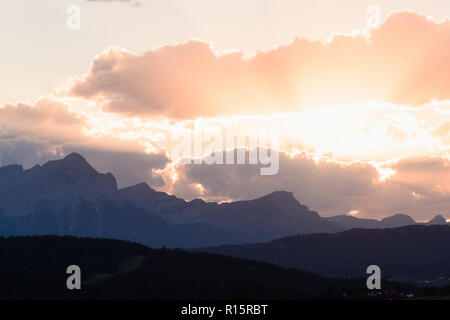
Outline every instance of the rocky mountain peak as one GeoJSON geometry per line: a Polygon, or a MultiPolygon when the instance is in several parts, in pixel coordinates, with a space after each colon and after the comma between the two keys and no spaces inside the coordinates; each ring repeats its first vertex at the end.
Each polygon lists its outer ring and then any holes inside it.
{"type": "Polygon", "coordinates": [[[266,200],[277,202],[288,204],[299,204],[298,200],[295,198],[292,192],[284,191],[276,191],[269,194],[258,199],[256,200],[263,200],[268,201],[266,200]]]}
{"type": "Polygon", "coordinates": [[[441,215],[438,215],[434,217],[434,218],[427,222],[428,225],[442,225],[447,224],[447,222],[445,218],[441,215]]]}
{"type": "Polygon", "coordinates": [[[88,176],[98,174],[98,172],[87,162],[85,158],[80,155],[76,153],[71,153],[61,160],[49,161],[41,168],[46,171],[51,171],[60,174],[69,173],[73,173],[79,175],[83,175],[88,176]]]}

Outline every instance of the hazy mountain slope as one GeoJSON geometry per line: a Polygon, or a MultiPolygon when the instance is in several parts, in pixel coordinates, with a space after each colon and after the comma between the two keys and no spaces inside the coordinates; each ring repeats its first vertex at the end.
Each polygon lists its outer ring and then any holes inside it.
{"type": "Polygon", "coordinates": [[[225,246],[203,249],[208,252],[264,261],[284,266],[297,268],[326,275],[362,275],[370,264],[375,264],[380,266],[384,274],[406,274],[423,273],[438,274],[442,272],[450,273],[450,251],[448,247],[450,240],[450,226],[427,226],[415,225],[390,229],[377,229],[371,230],[355,229],[334,234],[319,234],[292,236],[266,243],[236,246],[225,246]]]}
{"type": "Polygon", "coordinates": [[[145,184],[141,184],[119,190],[122,198],[138,207],[153,211],[161,218],[173,223],[199,222],[206,223],[228,230],[237,232],[250,241],[265,241],[288,235],[301,233],[328,232],[339,231],[333,223],[321,218],[316,212],[311,211],[305,206],[300,204],[290,192],[280,191],[252,200],[220,204],[202,201],[198,199],[188,202],[166,194],[162,192],[157,192],[145,184]]]}
{"type": "Polygon", "coordinates": [[[257,233],[261,235],[260,239],[270,240],[285,235],[299,234],[318,232],[332,232],[337,231],[335,225],[322,218],[315,212],[309,210],[306,206],[302,205],[296,200],[291,192],[278,191],[254,200],[246,201],[240,201],[221,204],[218,210],[215,214],[210,216],[210,221],[213,221],[217,225],[221,224],[250,235],[257,233]]]}
{"type": "Polygon", "coordinates": [[[175,224],[180,224],[194,222],[205,221],[204,216],[216,210],[219,205],[213,202],[208,203],[198,199],[189,202],[166,193],[156,191],[145,183],[139,184],[118,190],[123,200],[127,201],[140,208],[151,211],[156,215],[169,222],[175,224]]]}

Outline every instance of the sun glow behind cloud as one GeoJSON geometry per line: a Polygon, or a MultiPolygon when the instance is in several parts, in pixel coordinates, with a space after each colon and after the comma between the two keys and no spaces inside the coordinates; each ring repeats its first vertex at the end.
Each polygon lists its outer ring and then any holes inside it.
{"type": "Polygon", "coordinates": [[[418,154],[426,155],[445,154],[449,149],[444,131],[442,138],[436,132],[436,128],[446,121],[450,122],[450,114],[446,114],[445,110],[450,110],[450,104],[439,104],[438,110],[433,103],[413,109],[391,104],[371,102],[352,107],[340,106],[304,111],[305,112],[271,114],[267,116],[238,116],[203,118],[177,121],[166,119],[153,120],[137,117],[130,118],[103,112],[83,113],[87,119],[83,132],[89,136],[110,135],[123,140],[134,140],[146,145],[152,144],[169,151],[175,141],[170,140],[173,133],[181,135],[215,133],[229,129],[274,129],[280,132],[280,148],[288,153],[297,147],[319,156],[327,156],[340,161],[386,161],[397,158],[418,154]]]}

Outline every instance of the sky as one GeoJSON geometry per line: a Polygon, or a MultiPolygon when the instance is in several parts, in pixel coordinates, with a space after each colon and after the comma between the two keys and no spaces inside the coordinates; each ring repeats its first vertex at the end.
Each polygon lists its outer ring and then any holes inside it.
{"type": "MultiPolygon", "coordinates": [[[[367,218],[379,218],[402,212],[422,222],[440,213],[450,219],[450,21],[450,2],[437,0],[430,2],[411,0],[372,1],[360,0],[335,1],[253,0],[236,1],[178,0],[71,0],[16,0],[0,2],[0,71],[0,165],[19,163],[28,167],[75,152],[81,153],[98,171],[115,173],[121,188],[144,181],[155,188],[187,199],[200,198],[212,201],[229,201],[255,198],[276,190],[291,190],[299,201],[322,215],[349,214],[367,218]],[[227,130],[271,130],[278,133],[279,169],[275,175],[261,176],[259,165],[188,165],[173,152],[178,140],[173,137],[214,136],[227,130]],[[79,9],[79,28],[70,29],[67,22],[75,16],[67,10],[74,4],[79,9]]],[[[204,150],[192,157],[205,159],[209,154],[204,150]]]]}

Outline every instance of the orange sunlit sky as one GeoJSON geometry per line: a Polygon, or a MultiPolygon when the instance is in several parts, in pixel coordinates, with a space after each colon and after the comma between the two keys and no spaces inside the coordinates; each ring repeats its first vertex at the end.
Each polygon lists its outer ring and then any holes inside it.
{"type": "Polygon", "coordinates": [[[450,219],[450,20],[450,1],[379,1],[349,0],[345,1],[255,0],[204,1],[200,0],[121,0],[36,1],[14,0],[0,3],[1,74],[0,103],[0,166],[18,162],[26,167],[61,157],[71,152],[80,152],[97,170],[113,172],[121,187],[145,181],[154,188],[187,199],[200,198],[213,201],[229,201],[255,198],[276,190],[291,190],[298,200],[324,216],[344,214],[368,218],[379,218],[398,213],[408,214],[417,220],[426,220],[440,213],[450,219]],[[262,177],[253,165],[186,165],[171,158],[172,134],[211,133],[241,128],[271,129],[279,131],[279,173],[262,177]],[[80,9],[80,29],[72,30],[67,27],[68,7],[74,4],[80,9]]]}

